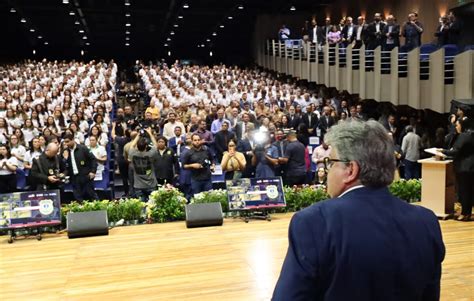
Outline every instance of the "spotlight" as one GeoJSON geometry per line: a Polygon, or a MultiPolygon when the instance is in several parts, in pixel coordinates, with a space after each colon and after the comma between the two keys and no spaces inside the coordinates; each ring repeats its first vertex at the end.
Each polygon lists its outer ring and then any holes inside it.
{"type": "Polygon", "coordinates": [[[31,28],[33,29],[28,30],[31,32],[35,32],[35,29],[31,28]]]}
{"type": "Polygon", "coordinates": [[[168,36],[167,41],[171,41],[171,37],[170,39],[168,36]]]}
{"type": "Polygon", "coordinates": [[[176,32],[172,31],[171,30],[170,35],[174,35],[175,33],[176,32]]]}
{"type": "Polygon", "coordinates": [[[10,10],[11,13],[16,13],[16,9],[12,7],[10,10]]]}
{"type": "Polygon", "coordinates": [[[125,13],[126,18],[127,17],[130,17],[131,15],[131,14],[127,12],[128,13],[125,13]]]}
{"type": "Polygon", "coordinates": [[[125,25],[126,27],[130,27],[131,25],[131,23],[126,23],[125,25]]]}
{"type": "Polygon", "coordinates": [[[205,46],[205,44],[201,44],[201,47],[204,48],[205,46]]]}
{"type": "Polygon", "coordinates": [[[125,42],[125,46],[129,46],[131,45],[127,42],[126,44],[125,42]]]}
{"type": "Polygon", "coordinates": [[[210,42],[211,40],[210,39],[206,39],[206,42],[210,42]]]}
{"type": "Polygon", "coordinates": [[[212,33],[213,36],[217,36],[217,33],[215,32],[212,33]]]}
{"type": "Polygon", "coordinates": [[[36,37],[39,39],[41,39],[44,38],[40,35],[36,37]]]}
{"type": "Polygon", "coordinates": [[[178,28],[180,26],[178,24],[174,24],[173,27],[178,28]]]}
{"type": "Polygon", "coordinates": [[[211,50],[209,53],[210,58],[211,57],[213,56],[213,52],[211,50]]]}
{"type": "Polygon", "coordinates": [[[22,23],[26,23],[26,19],[25,18],[21,18],[20,22],[22,23]]]}
{"type": "Polygon", "coordinates": [[[129,35],[130,33],[131,32],[127,30],[125,33],[125,34],[129,35]]]}
{"type": "Polygon", "coordinates": [[[80,29],[82,30],[79,30],[79,33],[84,33],[84,30],[80,29]]]}
{"type": "Polygon", "coordinates": [[[90,43],[88,42],[85,43],[86,46],[90,46],[90,43]]]}
{"type": "Polygon", "coordinates": [[[83,36],[82,40],[83,38],[83,40],[87,40],[87,36],[83,36]]]}
{"type": "Polygon", "coordinates": [[[49,44],[46,40],[44,43],[44,45],[48,45],[49,44]]]}
{"type": "Polygon", "coordinates": [[[178,19],[183,19],[184,17],[182,15],[178,15],[178,19]]]}
{"type": "Polygon", "coordinates": [[[166,42],[164,45],[164,47],[168,47],[169,46],[166,42]]]}
{"type": "Polygon", "coordinates": [[[243,5],[239,5],[238,8],[239,10],[243,10],[244,9],[243,5]]]}
{"type": "Polygon", "coordinates": [[[127,36],[125,39],[127,41],[131,40],[129,39],[131,38],[127,36]]]}
{"type": "Polygon", "coordinates": [[[84,50],[81,50],[81,56],[84,56],[84,50]]]}
{"type": "Polygon", "coordinates": [[[186,2],[185,4],[184,2],[183,7],[185,9],[189,8],[189,6],[186,2]]]}
{"type": "Polygon", "coordinates": [[[171,56],[171,51],[168,51],[168,56],[171,56]]]}
{"type": "Polygon", "coordinates": [[[76,25],[80,25],[80,22],[79,21],[75,21],[74,25],[75,24],[76,25]]]}
{"type": "Polygon", "coordinates": [[[75,12],[74,11],[70,11],[69,14],[70,16],[74,16],[75,14],[75,12]]]}
{"type": "Polygon", "coordinates": [[[69,0],[63,0],[62,3],[65,4],[69,4],[69,0]]]}
{"type": "Polygon", "coordinates": [[[228,16],[228,19],[231,20],[234,18],[232,16],[228,16]]]}
{"type": "Polygon", "coordinates": [[[129,0],[125,0],[124,6],[125,5],[126,6],[130,6],[131,4],[129,0]]]}
{"type": "Polygon", "coordinates": [[[290,9],[291,11],[295,11],[296,10],[295,6],[291,6],[290,9]]]}
{"type": "Polygon", "coordinates": [[[221,28],[222,28],[226,27],[223,25],[218,26],[221,28]]]}
{"type": "Polygon", "coordinates": [[[36,50],[33,49],[32,53],[33,51],[33,55],[37,54],[36,53],[36,50]]]}

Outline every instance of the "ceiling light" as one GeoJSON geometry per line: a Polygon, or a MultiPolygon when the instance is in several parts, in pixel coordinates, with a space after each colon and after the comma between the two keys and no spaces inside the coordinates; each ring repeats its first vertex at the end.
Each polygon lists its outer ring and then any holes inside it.
{"type": "Polygon", "coordinates": [[[168,36],[167,41],[171,41],[171,37],[170,39],[168,36]]]}
{"type": "Polygon", "coordinates": [[[131,38],[127,36],[125,39],[127,41],[131,40],[129,39],[131,38]]]}
{"type": "Polygon", "coordinates": [[[31,28],[33,29],[30,29],[30,32],[35,32],[35,29],[31,28]]]}
{"type": "Polygon", "coordinates": [[[130,6],[131,4],[129,0],[125,0],[125,4],[124,2],[125,6],[130,6]]]}
{"type": "Polygon", "coordinates": [[[215,32],[212,33],[213,36],[217,36],[217,33],[215,32]]]}
{"type": "Polygon", "coordinates": [[[48,45],[49,44],[46,40],[44,43],[44,45],[48,45]]]}
{"type": "Polygon", "coordinates": [[[126,17],[130,17],[131,15],[131,14],[127,12],[125,15],[126,17]]]}
{"type": "Polygon", "coordinates": [[[212,41],[210,39],[206,39],[207,43],[208,42],[212,41]]]}
{"type": "Polygon", "coordinates": [[[180,15],[179,14],[178,19],[183,19],[183,17],[184,16],[180,15]]]}
{"type": "Polygon", "coordinates": [[[69,4],[69,0],[63,0],[62,3],[65,4],[69,4]]]}
{"type": "Polygon", "coordinates": [[[128,35],[129,33],[130,35],[130,30],[129,32],[128,30],[124,33],[128,35]]]}
{"type": "Polygon", "coordinates": [[[202,46],[198,44],[197,47],[200,48],[202,46]]]}
{"type": "Polygon", "coordinates": [[[25,18],[21,18],[20,22],[22,23],[26,23],[26,19],[25,18]]]}
{"type": "Polygon", "coordinates": [[[39,39],[41,39],[44,38],[40,35],[36,37],[39,39]]]}
{"type": "Polygon", "coordinates": [[[86,46],[90,46],[90,43],[88,42],[85,43],[86,46]]]}
{"type": "Polygon", "coordinates": [[[129,46],[131,45],[127,42],[126,44],[125,42],[125,46],[129,46]]]}
{"type": "Polygon", "coordinates": [[[11,13],[16,13],[16,9],[12,7],[10,10],[11,13]]]}
{"type": "Polygon", "coordinates": [[[171,56],[171,51],[168,51],[168,56],[171,56]]]}
{"type": "Polygon", "coordinates": [[[175,33],[176,32],[172,31],[171,30],[170,35],[174,35],[175,33]]]}
{"type": "Polygon", "coordinates": [[[205,47],[205,44],[201,44],[201,47],[205,47]]]}
{"type": "Polygon", "coordinates": [[[131,23],[126,23],[125,25],[126,27],[130,27],[131,25],[131,23]]]}
{"type": "Polygon", "coordinates": [[[70,11],[69,14],[70,16],[74,16],[75,14],[75,12],[74,11],[70,11]]]}
{"type": "Polygon", "coordinates": [[[166,42],[164,45],[164,47],[168,47],[169,46],[166,42]]]}
{"type": "Polygon", "coordinates": [[[291,11],[295,11],[296,10],[295,6],[291,6],[290,9],[291,11]]]}
{"type": "Polygon", "coordinates": [[[83,38],[83,40],[87,40],[87,36],[83,36],[82,40],[83,38]]]}
{"type": "Polygon", "coordinates": [[[239,5],[238,8],[239,10],[243,10],[244,9],[243,5],[239,5]]]}
{"type": "Polygon", "coordinates": [[[232,16],[228,16],[228,19],[231,20],[234,18],[232,16]]]}
{"type": "Polygon", "coordinates": [[[33,51],[33,55],[37,54],[36,53],[36,50],[33,49],[32,53],[33,51]]]}
{"type": "Polygon", "coordinates": [[[84,50],[81,50],[81,56],[84,56],[84,50]]]}
{"type": "Polygon", "coordinates": [[[213,52],[211,50],[209,53],[210,58],[211,57],[213,56],[213,52]]]}
{"type": "Polygon", "coordinates": [[[221,28],[222,28],[226,27],[223,25],[218,26],[221,28]]]}
{"type": "Polygon", "coordinates": [[[82,30],[79,30],[79,33],[84,33],[84,30],[80,29],[82,30]]]}
{"type": "Polygon", "coordinates": [[[186,3],[184,3],[183,6],[183,8],[187,9],[188,7],[189,9],[189,5],[186,3]]]}
{"type": "Polygon", "coordinates": [[[180,26],[178,24],[174,24],[173,27],[178,28],[180,26]]]}
{"type": "Polygon", "coordinates": [[[79,21],[75,21],[75,25],[80,25],[80,22],[79,21]]]}

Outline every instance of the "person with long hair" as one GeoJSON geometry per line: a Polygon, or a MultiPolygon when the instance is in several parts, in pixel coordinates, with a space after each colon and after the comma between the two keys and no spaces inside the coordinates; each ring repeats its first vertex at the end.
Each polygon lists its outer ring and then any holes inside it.
{"type": "Polygon", "coordinates": [[[10,154],[15,157],[18,161],[17,167],[23,169],[23,165],[24,157],[26,152],[26,148],[20,143],[19,138],[16,134],[14,134],[10,136],[10,154]]]}
{"type": "Polygon", "coordinates": [[[85,141],[85,145],[88,147],[90,144],[90,139],[88,138],[91,136],[95,136],[99,145],[101,145],[105,147],[109,141],[108,142],[108,138],[107,134],[103,133],[99,127],[100,126],[94,125],[96,126],[92,126],[89,133],[89,136],[85,141]]]}
{"type": "Polygon", "coordinates": [[[11,155],[10,148],[6,145],[0,145],[0,193],[10,193],[16,191],[16,172],[18,164],[18,161],[16,157],[11,155]]]}
{"type": "Polygon", "coordinates": [[[41,154],[43,150],[41,146],[40,138],[36,137],[32,139],[30,149],[25,153],[24,160],[24,169],[31,169],[33,163],[33,159],[37,159],[41,154]]]}
{"type": "Polygon", "coordinates": [[[238,179],[242,177],[242,173],[245,169],[247,163],[244,154],[238,151],[237,150],[237,144],[234,140],[230,140],[228,144],[228,150],[223,153],[221,164],[222,170],[225,171],[225,180],[234,179],[238,179]]]}

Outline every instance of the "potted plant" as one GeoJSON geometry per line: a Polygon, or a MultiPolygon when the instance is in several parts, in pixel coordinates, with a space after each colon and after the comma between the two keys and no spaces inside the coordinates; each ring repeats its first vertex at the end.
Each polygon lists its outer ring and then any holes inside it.
{"type": "Polygon", "coordinates": [[[167,221],[184,220],[185,216],[184,207],[187,201],[183,194],[177,189],[170,185],[165,185],[167,186],[160,187],[155,191],[150,194],[149,200],[146,205],[147,218],[149,222],[158,222],[162,223],[167,221]]]}
{"type": "Polygon", "coordinates": [[[228,201],[227,190],[217,189],[199,193],[193,196],[193,197],[190,202],[191,203],[212,203],[217,202],[221,203],[221,208],[222,206],[223,213],[227,213],[229,210],[228,205],[228,201]]]}

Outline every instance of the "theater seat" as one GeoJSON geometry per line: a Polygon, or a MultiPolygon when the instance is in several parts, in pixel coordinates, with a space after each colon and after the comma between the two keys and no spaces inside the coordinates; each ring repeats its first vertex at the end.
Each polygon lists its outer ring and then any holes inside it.
{"type": "Polygon", "coordinates": [[[459,48],[454,44],[448,44],[441,47],[445,49],[445,60],[452,60],[459,52],[459,48]]]}

